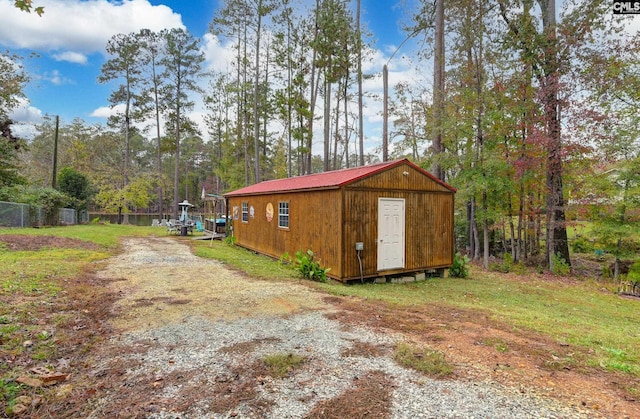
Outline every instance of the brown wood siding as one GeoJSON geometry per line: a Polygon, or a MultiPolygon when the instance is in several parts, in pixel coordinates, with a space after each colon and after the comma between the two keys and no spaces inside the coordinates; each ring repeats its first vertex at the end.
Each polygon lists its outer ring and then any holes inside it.
{"type": "Polygon", "coordinates": [[[453,261],[454,245],[454,226],[453,222],[454,194],[446,194],[436,193],[434,194],[413,194],[407,199],[406,230],[406,263],[408,269],[419,268],[429,268],[450,267],[453,261]]]}
{"type": "Polygon", "coordinates": [[[400,198],[405,200],[405,271],[416,271],[450,266],[453,261],[454,246],[453,209],[453,193],[406,192],[400,191],[393,192],[380,190],[366,191],[359,189],[347,189],[345,193],[343,242],[345,250],[345,265],[343,270],[345,278],[358,278],[360,274],[355,242],[363,242],[365,248],[361,253],[363,265],[363,276],[370,277],[385,273],[377,271],[378,205],[378,198],[400,198]]]}
{"type": "Polygon", "coordinates": [[[298,250],[306,251],[311,249],[319,260],[322,266],[331,268],[330,275],[336,278],[342,277],[342,253],[341,248],[342,224],[339,217],[342,212],[341,190],[312,191],[239,197],[229,198],[230,213],[233,214],[233,206],[241,207],[243,201],[254,207],[254,216],[246,223],[241,222],[241,212],[238,220],[233,220],[236,243],[241,246],[277,258],[287,253],[293,258],[298,250]],[[289,229],[278,228],[278,202],[289,202],[289,229]],[[268,202],[273,205],[274,211],[272,222],[267,221],[266,210],[268,202]]]}
{"type": "Polygon", "coordinates": [[[394,190],[417,191],[423,192],[427,191],[453,193],[449,189],[426,176],[422,173],[407,164],[403,164],[369,177],[365,178],[353,183],[348,187],[356,188],[394,190]]]}

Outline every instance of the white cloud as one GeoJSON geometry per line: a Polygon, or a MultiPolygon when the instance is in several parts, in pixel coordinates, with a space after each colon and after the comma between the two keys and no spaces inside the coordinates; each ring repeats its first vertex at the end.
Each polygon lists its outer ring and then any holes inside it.
{"type": "Polygon", "coordinates": [[[118,113],[123,113],[125,109],[125,104],[121,104],[113,107],[106,106],[100,107],[94,110],[90,115],[91,117],[102,118],[106,119],[118,113]]]}
{"type": "Polygon", "coordinates": [[[14,123],[11,128],[14,135],[23,138],[33,138],[36,134],[35,124],[41,123],[42,121],[43,114],[41,110],[30,105],[28,101],[22,100],[21,106],[10,113],[9,117],[14,123]]]}
{"type": "Polygon", "coordinates": [[[39,109],[30,105],[28,101],[21,100],[21,105],[12,112],[11,112],[9,116],[14,122],[25,123],[40,123],[42,119],[42,111],[39,109]]]}
{"type": "Polygon", "coordinates": [[[115,34],[135,32],[141,29],[146,28],[156,31],[173,27],[184,28],[180,15],[175,13],[168,7],[163,5],[153,6],[146,0],[125,0],[116,2],[105,0],[40,0],[37,4],[45,7],[45,12],[41,17],[34,13],[21,12],[14,7],[12,0],[0,0],[0,43],[8,47],[30,49],[40,51],[54,51],[62,49],[79,53],[103,52],[107,41],[115,34]]]}
{"type": "Polygon", "coordinates": [[[82,64],[87,64],[87,57],[85,54],[69,51],[58,53],[59,54],[54,54],[53,57],[56,61],[65,61],[73,63],[82,64]]]}
{"type": "Polygon", "coordinates": [[[231,44],[223,45],[217,36],[207,33],[202,39],[202,50],[205,55],[207,70],[210,70],[224,72],[228,71],[230,64],[234,58],[234,53],[231,44]]]}
{"type": "Polygon", "coordinates": [[[39,80],[47,81],[57,86],[66,85],[72,85],[76,83],[74,81],[62,75],[59,70],[53,70],[42,73],[44,74],[38,76],[39,80]]]}

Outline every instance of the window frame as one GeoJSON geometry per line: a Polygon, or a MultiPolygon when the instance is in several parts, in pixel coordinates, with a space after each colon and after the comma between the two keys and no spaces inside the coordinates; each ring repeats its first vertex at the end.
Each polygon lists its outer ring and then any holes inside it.
{"type": "Polygon", "coordinates": [[[245,202],[241,202],[241,221],[244,223],[248,223],[249,219],[249,208],[248,201],[243,201],[245,202]]]}
{"type": "Polygon", "coordinates": [[[289,230],[290,226],[290,201],[278,201],[278,228],[289,230]],[[282,211],[285,207],[286,205],[286,214],[282,211]],[[283,225],[283,222],[286,218],[286,225],[283,225]]]}

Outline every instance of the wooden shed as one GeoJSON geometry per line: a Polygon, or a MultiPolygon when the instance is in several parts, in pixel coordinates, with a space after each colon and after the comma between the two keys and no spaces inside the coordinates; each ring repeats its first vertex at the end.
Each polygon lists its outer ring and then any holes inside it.
{"type": "Polygon", "coordinates": [[[322,266],[330,269],[327,276],[344,282],[366,278],[389,277],[400,274],[436,271],[442,272],[453,264],[454,252],[454,201],[455,189],[409,161],[405,159],[390,162],[297,177],[262,182],[226,194],[228,213],[227,217],[232,220],[232,233],[238,245],[276,258],[287,254],[293,257],[298,250],[312,250],[322,266]]]}

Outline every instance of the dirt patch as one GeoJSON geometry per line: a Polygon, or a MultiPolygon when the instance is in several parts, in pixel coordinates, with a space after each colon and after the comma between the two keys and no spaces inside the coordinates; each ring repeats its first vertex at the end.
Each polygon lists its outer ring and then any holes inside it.
{"type": "Polygon", "coordinates": [[[457,379],[476,380],[489,377],[507,386],[522,389],[533,387],[539,394],[561,400],[572,406],[581,406],[609,417],[640,417],[640,406],[635,396],[628,392],[630,388],[640,388],[640,380],[627,375],[592,369],[577,369],[572,361],[582,355],[573,347],[556,342],[535,333],[516,331],[510,326],[491,319],[481,313],[443,307],[432,304],[428,306],[405,308],[392,307],[378,302],[373,303],[359,299],[327,297],[326,301],[343,309],[331,316],[345,323],[371,327],[383,333],[391,332],[404,334],[417,342],[422,342],[445,353],[448,360],[457,366],[455,374],[457,379]]]}
{"type": "Polygon", "coordinates": [[[0,350],[0,364],[9,368],[15,373],[20,371],[25,376],[31,375],[29,371],[43,369],[55,374],[67,376],[68,380],[46,388],[46,390],[26,389],[25,395],[28,409],[24,417],[38,418],[53,417],[84,417],[87,401],[96,391],[92,374],[93,366],[87,362],[89,355],[104,341],[105,337],[112,335],[113,329],[109,321],[113,315],[111,309],[118,296],[108,291],[110,281],[96,276],[90,273],[85,273],[78,277],[61,281],[65,290],[52,299],[33,298],[39,302],[30,304],[28,318],[24,319],[23,327],[48,332],[50,336],[49,340],[55,343],[46,361],[39,361],[31,350],[24,351],[19,354],[11,351],[0,350]]]}
{"type": "Polygon", "coordinates": [[[98,274],[103,278],[127,278],[112,284],[112,290],[121,297],[116,306],[119,316],[113,320],[116,328],[123,330],[152,328],[170,323],[178,323],[191,316],[203,316],[211,320],[228,320],[265,315],[282,315],[320,308],[324,305],[316,293],[304,286],[295,283],[285,287],[282,283],[254,280],[225,268],[220,262],[198,258],[191,253],[188,246],[176,245],[175,240],[167,238],[148,238],[143,241],[135,239],[126,240],[123,245],[128,251],[111,260],[107,268],[98,274]]]}
{"type": "Polygon", "coordinates": [[[384,372],[378,371],[373,371],[361,377],[358,377],[353,381],[352,388],[343,394],[329,400],[321,402],[304,418],[309,419],[319,419],[323,418],[330,419],[353,418],[357,419],[364,418],[372,418],[389,417],[391,414],[391,402],[393,382],[384,372]]]}
{"type": "Polygon", "coordinates": [[[266,417],[271,407],[272,403],[267,400],[262,399],[258,391],[259,387],[263,385],[268,374],[268,368],[261,362],[255,362],[249,365],[237,367],[231,370],[229,374],[216,377],[211,389],[212,398],[209,405],[212,412],[220,414],[224,414],[229,412],[232,417],[238,415],[234,411],[242,403],[249,402],[246,411],[254,417],[266,417]]]}
{"type": "Polygon", "coordinates": [[[0,235],[0,249],[4,248],[11,251],[37,251],[46,248],[68,248],[92,250],[101,250],[100,246],[94,243],[84,241],[77,239],[54,236],[42,236],[20,235],[0,235]]]}
{"type": "Polygon", "coordinates": [[[344,357],[355,357],[359,356],[368,358],[382,356],[391,352],[391,348],[387,346],[381,345],[373,345],[369,343],[357,341],[353,341],[351,346],[344,348],[340,354],[344,357]]]}

